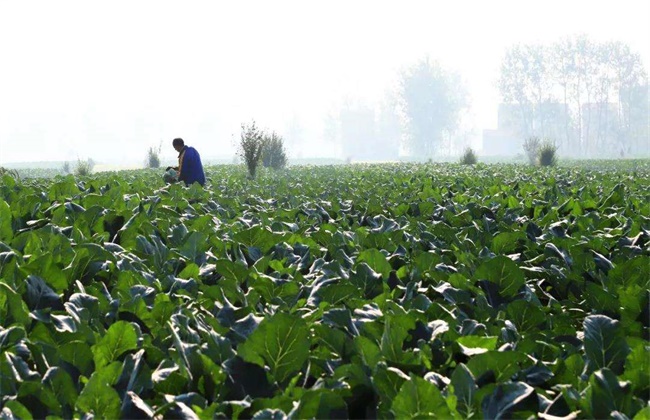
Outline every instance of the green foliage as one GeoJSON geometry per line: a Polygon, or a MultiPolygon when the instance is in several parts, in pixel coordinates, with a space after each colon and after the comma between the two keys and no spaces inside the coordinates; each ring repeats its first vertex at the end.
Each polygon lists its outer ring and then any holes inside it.
{"type": "Polygon", "coordinates": [[[557,160],[556,156],[557,148],[553,143],[547,141],[542,144],[538,152],[538,159],[540,166],[555,166],[557,160]]]}
{"type": "Polygon", "coordinates": [[[0,167],[0,177],[8,176],[14,179],[15,180],[19,180],[20,178],[19,174],[17,170],[0,167]]]}
{"type": "Polygon", "coordinates": [[[78,176],[87,176],[91,174],[93,170],[94,166],[94,161],[90,158],[84,161],[80,159],[78,159],[74,169],[74,174],[78,176]]]}
{"type": "Polygon", "coordinates": [[[274,132],[270,134],[265,134],[264,137],[262,149],[262,162],[264,167],[269,167],[273,169],[281,169],[285,167],[287,163],[287,158],[283,138],[274,132]]]}
{"type": "Polygon", "coordinates": [[[246,165],[250,178],[255,178],[258,166],[261,158],[265,140],[265,136],[263,131],[257,127],[255,121],[250,122],[252,123],[241,125],[240,144],[239,142],[237,154],[243,160],[246,165]]]}
{"type": "Polygon", "coordinates": [[[650,270],[649,204],[650,161],[619,165],[541,168],[517,165],[420,165],[414,164],[295,166],[248,183],[239,166],[205,167],[207,176],[221,181],[211,190],[164,183],[159,174],[148,170],[99,173],[91,177],[27,178],[18,183],[6,175],[0,185],[0,395],[0,409],[6,418],[80,418],[88,414],[103,418],[364,418],[501,418],[528,417],[645,418],[649,387],[647,338],[650,270]]]}
{"type": "Polygon", "coordinates": [[[162,145],[162,143],[157,146],[159,147],[151,146],[147,151],[147,155],[145,161],[145,166],[148,168],[159,168],[161,163],[160,156],[162,145]]]}
{"type": "Polygon", "coordinates": [[[477,163],[478,163],[478,157],[475,152],[471,147],[468,147],[465,151],[460,160],[460,163],[466,165],[473,165],[477,163]]]}

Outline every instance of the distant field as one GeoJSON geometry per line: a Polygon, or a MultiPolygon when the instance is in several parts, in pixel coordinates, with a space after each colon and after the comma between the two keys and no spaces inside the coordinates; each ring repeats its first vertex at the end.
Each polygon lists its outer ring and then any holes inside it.
{"type": "Polygon", "coordinates": [[[96,418],[416,418],[437,415],[444,418],[648,418],[650,355],[650,161],[580,162],[577,167],[539,168],[517,165],[406,164],[298,165],[279,172],[262,170],[257,180],[248,180],[242,165],[207,166],[207,188],[163,184],[159,169],[100,172],[87,177],[26,178],[0,177],[0,388],[2,413],[21,418],[80,418],[91,412],[96,418]]]}

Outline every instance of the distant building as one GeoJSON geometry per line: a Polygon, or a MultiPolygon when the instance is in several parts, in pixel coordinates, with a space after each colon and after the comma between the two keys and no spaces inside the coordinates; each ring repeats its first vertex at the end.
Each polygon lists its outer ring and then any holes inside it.
{"type": "Polygon", "coordinates": [[[566,136],[567,113],[565,105],[557,102],[546,102],[536,107],[531,104],[499,104],[498,111],[498,124],[496,129],[489,129],[483,130],[483,154],[494,156],[512,156],[523,153],[523,143],[525,139],[534,136],[551,140],[560,146],[566,136]]]}

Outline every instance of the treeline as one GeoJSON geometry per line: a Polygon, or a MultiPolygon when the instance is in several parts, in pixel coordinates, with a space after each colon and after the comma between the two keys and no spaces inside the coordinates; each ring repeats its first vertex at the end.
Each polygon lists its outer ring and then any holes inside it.
{"type": "Polygon", "coordinates": [[[650,117],[648,101],[648,76],[639,54],[631,50],[629,46],[621,42],[598,42],[581,35],[562,39],[551,45],[531,44],[518,44],[508,49],[502,62],[498,87],[504,103],[500,109],[499,126],[511,130],[524,138],[535,136],[553,139],[562,154],[590,157],[609,156],[623,156],[650,153],[650,117]]]}

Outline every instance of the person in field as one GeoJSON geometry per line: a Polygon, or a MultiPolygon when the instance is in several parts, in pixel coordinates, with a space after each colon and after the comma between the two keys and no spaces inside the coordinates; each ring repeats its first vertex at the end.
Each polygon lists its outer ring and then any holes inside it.
{"type": "Polygon", "coordinates": [[[179,162],[177,167],[167,167],[166,172],[172,170],[176,171],[178,181],[183,181],[186,185],[190,185],[195,182],[199,183],[200,185],[204,186],[205,182],[205,176],[200,156],[198,152],[195,148],[185,145],[182,138],[175,138],[173,141],[173,147],[179,154],[178,158],[179,162]]]}

